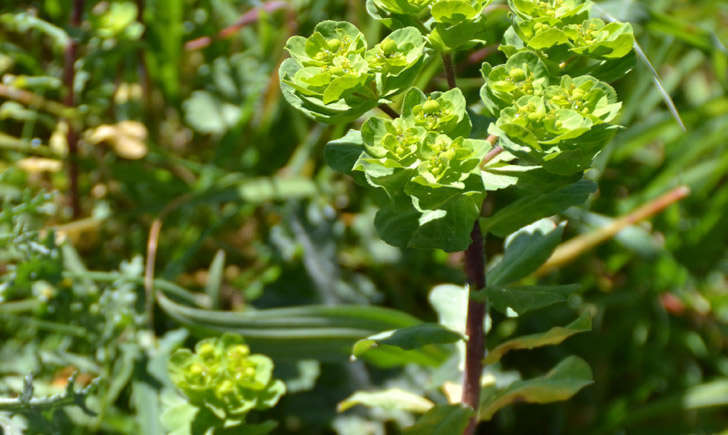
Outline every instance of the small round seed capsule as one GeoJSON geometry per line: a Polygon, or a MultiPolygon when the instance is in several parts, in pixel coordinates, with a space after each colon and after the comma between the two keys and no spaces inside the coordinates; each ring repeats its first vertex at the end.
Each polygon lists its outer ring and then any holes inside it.
{"type": "Polygon", "coordinates": [[[341,41],[336,38],[332,38],[334,39],[328,39],[326,43],[329,50],[332,51],[338,51],[341,45],[341,41]]]}
{"type": "Polygon", "coordinates": [[[526,72],[521,68],[516,67],[518,68],[514,68],[509,71],[509,76],[512,80],[517,81],[521,81],[525,79],[526,77],[526,72]]]}
{"type": "Polygon", "coordinates": [[[440,108],[440,104],[435,100],[428,100],[423,104],[422,109],[424,113],[429,114],[433,113],[439,110],[440,108]]]}
{"type": "Polygon", "coordinates": [[[397,48],[397,45],[395,41],[391,39],[385,39],[381,44],[382,51],[383,51],[385,55],[389,55],[393,53],[397,48]]]}

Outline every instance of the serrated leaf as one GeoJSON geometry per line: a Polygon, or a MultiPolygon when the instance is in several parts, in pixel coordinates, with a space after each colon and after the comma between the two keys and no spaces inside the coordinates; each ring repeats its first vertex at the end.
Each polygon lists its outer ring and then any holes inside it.
{"type": "Polygon", "coordinates": [[[527,276],[540,267],[549,257],[561,240],[565,223],[558,225],[548,219],[543,219],[521,229],[509,236],[506,241],[504,255],[501,261],[487,272],[488,286],[499,287],[505,286],[527,276]]]}
{"type": "Polygon", "coordinates": [[[578,284],[571,285],[539,286],[507,287],[488,287],[483,293],[492,307],[506,315],[512,309],[517,315],[522,315],[528,312],[566,301],[569,295],[580,289],[578,284]]]}
{"type": "Polygon", "coordinates": [[[551,192],[528,195],[521,198],[501,209],[492,216],[488,218],[481,219],[481,227],[484,232],[489,232],[501,237],[504,237],[522,227],[541,218],[559,213],[569,207],[583,204],[591,194],[596,191],[597,185],[591,180],[581,180],[576,183],[560,188],[551,192]]]}
{"type": "Polygon", "coordinates": [[[337,405],[337,412],[343,412],[357,405],[387,409],[401,410],[411,412],[422,413],[431,409],[434,405],[431,401],[419,395],[397,388],[386,389],[388,390],[374,391],[358,391],[337,405]]]}
{"type": "Polygon", "coordinates": [[[407,428],[403,431],[403,435],[429,435],[458,434],[463,433],[468,424],[473,413],[472,409],[463,405],[437,405],[422,416],[414,425],[407,428]]]}
{"type": "Polygon", "coordinates": [[[490,420],[497,411],[508,405],[519,402],[536,403],[542,404],[566,400],[570,398],[583,388],[593,383],[592,372],[588,364],[583,360],[575,356],[570,356],[563,360],[543,376],[526,380],[515,381],[506,388],[498,389],[491,387],[485,390],[481,396],[479,416],[481,420],[490,420]]]}
{"type": "Polygon", "coordinates": [[[584,314],[569,324],[563,327],[554,327],[547,331],[542,333],[531,334],[518,337],[505,341],[487,352],[484,364],[488,365],[497,362],[509,351],[514,350],[533,349],[533,348],[560,344],[562,342],[573,335],[591,330],[591,318],[588,314],[584,314]]]}

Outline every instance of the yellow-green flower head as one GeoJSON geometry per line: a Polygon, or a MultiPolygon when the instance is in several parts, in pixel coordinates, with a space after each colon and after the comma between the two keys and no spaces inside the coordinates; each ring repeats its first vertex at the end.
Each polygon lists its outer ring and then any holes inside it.
{"type": "Polygon", "coordinates": [[[567,20],[574,17],[585,17],[591,7],[591,2],[586,0],[509,0],[510,9],[515,12],[517,16],[527,19],[533,19],[544,18],[553,24],[562,20],[567,20]]]}
{"type": "Polygon", "coordinates": [[[388,167],[410,167],[417,161],[421,144],[426,133],[425,129],[415,126],[401,118],[390,120],[375,117],[368,120],[362,127],[362,135],[367,153],[374,158],[379,159],[388,167]]]}
{"type": "Polygon", "coordinates": [[[480,161],[482,148],[482,141],[475,141],[461,137],[453,139],[443,134],[429,133],[423,144],[420,158],[421,162],[417,168],[419,174],[412,181],[431,187],[446,186],[458,188],[464,188],[463,183],[471,174],[480,161]]]}
{"type": "Polygon", "coordinates": [[[615,22],[611,23],[606,23],[599,18],[590,19],[578,24],[573,24],[566,26],[564,32],[569,36],[571,48],[569,50],[575,53],[597,58],[613,59],[623,57],[630,53],[633,48],[634,42],[634,36],[631,24],[615,22]]]}
{"type": "Polygon", "coordinates": [[[216,412],[222,412],[226,415],[241,416],[254,408],[259,409],[273,406],[285,391],[285,387],[281,381],[272,378],[273,364],[270,359],[262,355],[252,354],[239,335],[225,334],[221,337],[203,340],[196,345],[194,353],[187,349],[179,349],[170,356],[169,371],[172,381],[194,405],[208,407],[216,412]]]}
{"type": "Polygon", "coordinates": [[[531,51],[523,51],[515,54],[504,64],[492,67],[485,62],[480,70],[486,82],[481,90],[481,96],[490,115],[495,117],[501,109],[506,107],[524,96],[541,96],[549,83],[549,75],[546,67],[537,54],[531,51]]]}
{"type": "Polygon", "coordinates": [[[382,41],[376,45],[366,53],[366,60],[371,71],[392,76],[396,76],[416,64],[422,57],[424,53],[425,39],[417,29],[413,27],[407,27],[393,32],[382,41]]]}
{"type": "Polygon", "coordinates": [[[389,13],[395,14],[420,16],[432,2],[432,0],[374,0],[374,4],[380,9],[389,13]]]}
{"type": "Polygon", "coordinates": [[[407,93],[404,100],[402,117],[409,122],[428,131],[446,134],[451,137],[464,136],[468,135],[471,127],[470,120],[466,110],[466,101],[461,91],[457,88],[443,93],[434,92],[427,96],[417,89],[413,89],[407,93]]]}
{"type": "Polygon", "coordinates": [[[310,37],[295,36],[290,38],[286,44],[286,51],[304,67],[319,66],[331,66],[336,58],[342,57],[346,58],[352,55],[363,55],[366,50],[366,42],[364,37],[354,25],[346,22],[324,21],[315,27],[314,31],[310,37]]]}
{"type": "Polygon", "coordinates": [[[493,0],[435,0],[431,7],[431,14],[434,20],[439,23],[443,23],[451,25],[469,21],[473,21],[479,18],[485,8],[493,0]]]}
{"type": "Polygon", "coordinates": [[[563,76],[560,85],[550,86],[546,91],[547,103],[555,109],[570,109],[589,119],[596,125],[613,121],[618,114],[622,104],[617,101],[617,94],[611,86],[591,76],[581,76],[574,79],[568,76],[563,76]]]}

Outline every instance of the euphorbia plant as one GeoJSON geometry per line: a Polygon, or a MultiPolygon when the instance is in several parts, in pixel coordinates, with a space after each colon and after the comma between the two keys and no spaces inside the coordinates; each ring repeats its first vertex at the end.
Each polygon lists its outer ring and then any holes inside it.
{"type": "MultiPolygon", "coordinates": [[[[582,175],[614,133],[621,104],[614,89],[606,82],[620,77],[630,70],[633,36],[630,24],[603,21],[592,15],[591,2],[579,0],[508,0],[512,22],[499,46],[508,59],[501,65],[482,64],[481,104],[470,110],[463,92],[456,87],[452,55],[481,43],[488,26],[488,0],[368,0],[369,14],[393,31],[380,42],[368,48],[364,37],[351,23],[327,21],[318,24],[309,38],[291,37],[286,47],[291,55],[280,67],[281,88],[288,102],[307,115],[324,123],[341,124],[364,117],[361,127],[326,145],[326,159],[333,168],[353,176],[360,184],[380,193],[381,206],[374,223],[383,240],[398,247],[437,248],[450,252],[465,251],[465,267],[469,283],[462,402],[487,419],[501,407],[518,399],[540,403],[567,398],[592,381],[588,365],[576,357],[567,358],[543,377],[517,383],[500,390],[490,388],[481,394],[482,363],[496,362],[505,351],[559,343],[569,335],[589,329],[589,317],[581,317],[569,326],[511,340],[492,350],[485,359],[484,320],[488,299],[494,309],[517,315],[563,300],[574,286],[518,286],[519,282],[544,263],[560,240],[564,228],[545,218],[584,201],[596,187],[582,175]],[[427,94],[414,85],[423,66],[442,59],[450,89],[427,94]],[[522,197],[484,219],[480,210],[488,191],[512,188],[522,197]],[[503,258],[490,268],[486,285],[483,235],[507,236],[503,258]],[[472,109],[489,119],[488,137],[472,137],[472,109]]],[[[464,413],[464,432],[473,433],[476,419],[464,413]]],[[[423,417],[422,425],[448,411],[438,407],[423,417]]],[[[398,345],[386,334],[389,345],[398,345]]],[[[370,337],[371,344],[382,338],[370,337]]]]}

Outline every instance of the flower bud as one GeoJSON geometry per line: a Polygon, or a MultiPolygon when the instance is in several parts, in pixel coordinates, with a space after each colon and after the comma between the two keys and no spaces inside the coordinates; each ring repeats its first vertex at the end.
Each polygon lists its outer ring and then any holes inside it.
{"type": "Polygon", "coordinates": [[[382,51],[383,51],[385,55],[391,55],[397,49],[397,45],[395,41],[391,39],[385,39],[381,44],[382,51]]]}
{"type": "Polygon", "coordinates": [[[327,46],[330,51],[338,51],[341,45],[341,41],[337,38],[333,38],[326,41],[327,46]]]}
{"type": "Polygon", "coordinates": [[[509,75],[510,78],[515,81],[523,81],[526,77],[526,72],[521,68],[514,68],[510,70],[509,75]]]}
{"type": "Polygon", "coordinates": [[[435,100],[428,100],[423,104],[422,109],[424,113],[429,114],[433,113],[439,110],[440,108],[440,104],[435,100]]]}

